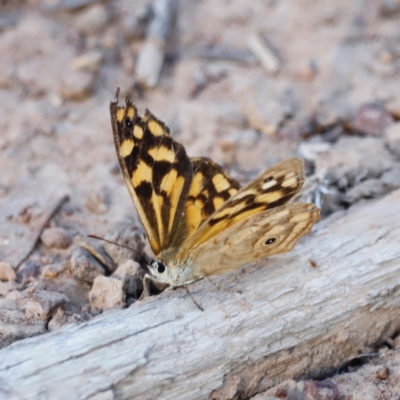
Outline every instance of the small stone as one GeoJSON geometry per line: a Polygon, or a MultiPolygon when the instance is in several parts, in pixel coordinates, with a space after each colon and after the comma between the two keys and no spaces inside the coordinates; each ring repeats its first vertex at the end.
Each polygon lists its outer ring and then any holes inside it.
{"type": "Polygon", "coordinates": [[[4,347],[17,340],[37,335],[46,331],[45,321],[41,320],[35,320],[27,321],[24,312],[12,301],[5,299],[0,299],[0,348],[4,347]]]}
{"type": "Polygon", "coordinates": [[[378,136],[382,134],[387,127],[393,123],[393,118],[390,114],[382,105],[375,103],[368,103],[363,105],[357,110],[355,118],[353,124],[353,129],[359,132],[367,135],[378,136]]]}
{"type": "Polygon", "coordinates": [[[391,52],[387,50],[383,50],[379,55],[379,60],[383,63],[391,63],[394,61],[394,57],[392,53],[393,52],[391,52]]]}
{"type": "Polygon", "coordinates": [[[297,384],[296,388],[293,392],[288,394],[288,398],[304,399],[311,400],[318,400],[322,399],[327,400],[340,400],[341,397],[339,391],[337,384],[332,381],[328,380],[320,381],[314,381],[311,380],[307,381],[302,381],[297,384]]]}
{"type": "Polygon", "coordinates": [[[100,276],[105,274],[105,270],[97,260],[89,253],[85,250],[79,247],[72,250],[70,260],[70,268],[73,275],[78,278],[88,283],[93,283],[96,277],[100,276]]]}
{"type": "Polygon", "coordinates": [[[285,112],[283,106],[277,101],[272,100],[267,103],[256,103],[257,99],[254,99],[253,103],[248,106],[246,110],[246,114],[250,128],[262,132],[268,136],[272,136],[276,134],[279,126],[285,118],[285,112]]]}
{"type": "Polygon", "coordinates": [[[61,263],[56,263],[47,265],[44,267],[42,271],[42,275],[44,279],[53,279],[55,278],[67,269],[68,265],[69,265],[68,262],[59,262],[61,263]]]}
{"type": "Polygon", "coordinates": [[[48,324],[48,330],[51,331],[59,328],[66,324],[68,321],[68,319],[64,312],[64,310],[60,307],[59,307],[52,317],[48,324]]]}
{"type": "Polygon", "coordinates": [[[143,285],[144,271],[142,267],[136,262],[132,260],[128,260],[119,266],[113,274],[112,277],[120,279],[124,282],[124,289],[126,294],[132,296],[137,299],[140,295],[143,290],[143,285]]]}
{"type": "Polygon", "coordinates": [[[346,99],[340,98],[334,98],[327,101],[321,100],[315,112],[315,117],[314,115],[315,122],[320,128],[324,128],[331,127],[340,123],[348,121],[353,118],[353,112],[351,107],[346,99]]]}
{"type": "Polygon", "coordinates": [[[76,21],[77,28],[83,33],[88,34],[93,34],[99,32],[104,29],[108,21],[109,17],[107,10],[103,5],[95,5],[83,11],[77,16],[76,21]]]}
{"type": "Polygon", "coordinates": [[[32,318],[36,319],[47,320],[55,313],[58,308],[62,306],[69,301],[65,295],[60,293],[43,290],[37,292],[34,296],[30,297],[27,302],[25,308],[25,313],[27,318],[32,318]]]}
{"type": "Polygon", "coordinates": [[[146,23],[150,13],[148,6],[145,10],[147,10],[143,14],[139,13],[135,13],[135,15],[130,14],[123,17],[122,23],[122,27],[125,38],[129,40],[136,39],[141,39],[145,36],[146,30],[146,23]]]}
{"type": "Polygon", "coordinates": [[[79,240],[77,244],[83,249],[92,255],[102,266],[105,270],[107,274],[112,274],[116,270],[118,265],[114,261],[110,256],[103,246],[97,239],[89,239],[88,241],[84,240],[79,240]]]}
{"type": "Polygon", "coordinates": [[[8,293],[16,289],[17,287],[17,283],[16,285],[15,281],[4,282],[0,281],[0,296],[2,296],[4,297],[8,295],[8,293]]]}
{"type": "Polygon", "coordinates": [[[318,67],[316,61],[312,59],[309,59],[306,64],[300,67],[299,76],[304,80],[309,81],[313,80],[316,76],[318,72],[318,67]]]}
{"type": "Polygon", "coordinates": [[[388,126],[385,130],[385,140],[387,143],[390,149],[397,154],[400,155],[400,122],[398,122],[388,126]]]}
{"type": "Polygon", "coordinates": [[[124,283],[122,280],[112,277],[98,276],[94,281],[93,286],[89,294],[89,300],[93,309],[96,310],[105,310],[109,309],[122,308],[125,303],[124,283]]]}
{"type": "Polygon", "coordinates": [[[396,76],[397,74],[397,69],[395,64],[394,63],[382,62],[380,58],[378,59],[371,59],[367,65],[367,68],[378,77],[387,78],[391,78],[396,76]]]}
{"type": "Polygon", "coordinates": [[[389,368],[387,367],[382,367],[377,371],[376,376],[379,379],[384,380],[388,379],[390,372],[389,368]]]}
{"type": "Polygon", "coordinates": [[[399,119],[400,119],[400,97],[397,97],[393,99],[389,101],[388,101],[386,106],[387,110],[391,113],[394,118],[399,119]]]}
{"type": "Polygon", "coordinates": [[[0,281],[7,281],[5,282],[11,281],[15,281],[16,277],[16,274],[13,268],[10,263],[6,262],[0,262],[0,281]]]}
{"type": "Polygon", "coordinates": [[[61,97],[67,100],[78,101],[83,100],[88,97],[93,85],[93,75],[84,71],[70,70],[61,76],[61,82],[59,91],[61,97]]]}
{"type": "Polygon", "coordinates": [[[101,66],[103,56],[100,51],[91,51],[80,56],[74,59],[70,67],[75,70],[82,70],[94,73],[98,72],[101,66]]]}
{"type": "Polygon", "coordinates": [[[111,202],[111,197],[109,192],[105,187],[97,192],[89,192],[86,198],[85,205],[88,210],[93,213],[99,215],[103,215],[107,213],[109,209],[111,202]]]}
{"type": "Polygon", "coordinates": [[[317,141],[319,142],[302,142],[299,148],[299,153],[302,157],[308,161],[314,161],[328,152],[331,147],[332,146],[328,143],[324,142],[317,141]]]}
{"type": "Polygon", "coordinates": [[[63,229],[58,227],[54,227],[52,228],[48,228],[43,231],[41,235],[41,240],[44,245],[49,248],[64,249],[68,248],[72,243],[72,239],[70,235],[63,229]]]}
{"type": "Polygon", "coordinates": [[[6,295],[6,299],[12,301],[16,303],[19,308],[23,308],[25,305],[27,297],[27,295],[25,291],[16,290],[12,290],[6,295]]]}
{"type": "Polygon", "coordinates": [[[382,17],[389,18],[395,18],[400,12],[400,2],[397,0],[381,0],[380,3],[380,14],[382,17]]]}
{"type": "Polygon", "coordinates": [[[18,272],[19,280],[24,284],[39,276],[40,272],[40,265],[34,261],[28,260],[20,267],[18,272]]]}

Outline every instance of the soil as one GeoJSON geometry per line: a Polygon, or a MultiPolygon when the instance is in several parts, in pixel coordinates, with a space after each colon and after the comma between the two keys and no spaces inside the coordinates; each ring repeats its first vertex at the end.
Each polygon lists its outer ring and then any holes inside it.
{"type": "MultiPolygon", "coordinates": [[[[304,159],[308,176],[302,197],[318,204],[325,216],[349,207],[354,203],[382,196],[400,187],[400,4],[399,0],[310,1],[273,0],[248,2],[243,0],[177,1],[170,6],[174,16],[167,42],[163,66],[154,88],[149,88],[138,78],[136,69],[139,55],[149,34],[148,29],[153,14],[150,1],[136,0],[134,8],[131,1],[61,0],[3,0],[0,10],[0,347],[8,346],[15,341],[89,319],[106,309],[127,307],[140,297],[143,255],[149,252],[131,200],[120,173],[112,137],[109,108],[117,87],[121,88],[120,99],[129,94],[142,114],[146,107],[170,127],[173,137],[184,145],[190,156],[208,156],[228,170],[235,179],[243,184],[268,167],[288,157],[299,156],[304,159]],[[132,247],[128,250],[87,238],[90,233],[132,247]],[[261,62],[251,44],[256,36],[270,63],[261,62]]],[[[290,382],[263,395],[284,398],[332,398],[389,399],[400,395],[398,380],[391,372],[398,367],[398,347],[395,340],[389,350],[379,357],[379,363],[367,357],[362,368],[330,378],[329,384],[310,389],[317,381],[290,382]],[[333,397],[321,397],[320,389],[331,391],[333,397]]]]}

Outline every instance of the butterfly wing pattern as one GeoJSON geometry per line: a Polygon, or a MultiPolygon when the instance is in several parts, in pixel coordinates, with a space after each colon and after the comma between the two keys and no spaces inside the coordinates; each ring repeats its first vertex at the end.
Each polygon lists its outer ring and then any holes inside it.
{"type": "Polygon", "coordinates": [[[135,106],[127,98],[125,106],[118,106],[118,98],[110,106],[115,145],[122,173],[143,225],[156,258],[148,267],[152,279],[175,286],[181,286],[206,276],[226,273],[237,269],[241,266],[267,256],[291,250],[301,236],[309,233],[314,223],[319,220],[319,210],[312,204],[287,204],[300,190],[304,181],[303,162],[296,158],[283,161],[262,174],[243,188],[218,165],[207,157],[189,158],[183,146],[172,139],[168,127],[146,110],[144,117],[140,117],[135,106]]]}

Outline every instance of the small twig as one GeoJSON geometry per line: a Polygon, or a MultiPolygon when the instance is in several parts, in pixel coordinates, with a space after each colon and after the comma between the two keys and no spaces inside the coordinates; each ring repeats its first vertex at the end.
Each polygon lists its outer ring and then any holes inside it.
{"type": "Polygon", "coordinates": [[[138,56],[136,67],[136,73],[137,81],[145,87],[153,88],[157,84],[164,60],[166,43],[171,29],[173,18],[174,5],[172,0],[155,0],[152,6],[153,10],[153,19],[148,28],[146,40],[138,56]]]}
{"type": "Polygon", "coordinates": [[[280,62],[276,55],[260,34],[254,33],[249,36],[248,41],[248,46],[254,55],[259,61],[265,70],[269,73],[275,74],[279,72],[280,66],[280,62]]]}
{"type": "Polygon", "coordinates": [[[205,47],[195,46],[197,47],[188,48],[185,52],[187,56],[200,58],[208,60],[215,60],[213,61],[223,60],[236,62],[243,63],[254,63],[256,60],[252,53],[247,50],[239,50],[230,48],[216,47],[205,47]]]}

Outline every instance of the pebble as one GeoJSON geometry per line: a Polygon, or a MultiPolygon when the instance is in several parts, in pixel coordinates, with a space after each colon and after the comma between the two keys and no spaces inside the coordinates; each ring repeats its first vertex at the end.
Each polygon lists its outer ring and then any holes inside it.
{"type": "Polygon", "coordinates": [[[70,300],[65,295],[60,293],[43,290],[41,290],[34,295],[29,298],[26,304],[25,309],[25,314],[27,318],[32,318],[36,319],[47,320],[56,312],[59,307],[61,307],[70,300]]]}
{"type": "Polygon", "coordinates": [[[68,319],[65,314],[63,308],[59,307],[54,314],[48,324],[48,330],[51,331],[59,328],[66,324],[68,321],[68,319]]]}
{"type": "Polygon", "coordinates": [[[78,245],[92,255],[102,266],[106,271],[107,274],[112,274],[117,268],[117,263],[113,260],[105,249],[103,245],[106,242],[100,242],[96,239],[88,239],[88,241],[84,240],[79,240],[78,245]]]}
{"type": "Polygon", "coordinates": [[[45,279],[54,279],[67,269],[68,265],[69,265],[68,262],[59,262],[61,263],[56,263],[47,265],[43,267],[42,272],[42,277],[45,279]]]}
{"type": "Polygon", "coordinates": [[[6,262],[0,262],[0,281],[7,281],[5,282],[11,281],[15,281],[16,277],[16,274],[13,268],[10,263],[6,262]]]}
{"type": "Polygon", "coordinates": [[[389,368],[387,367],[381,367],[376,373],[376,377],[381,380],[385,380],[388,379],[390,372],[389,368]]]}
{"type": "Polygon", "coordinates": [[[315,121],[318,126],[324,128],[333,126],[344,121],[349,121],[353,117],[352,113],[352,109],[347,100],[340,98],[334,98],[328,101],[320,101],[315,113],[315,121]]]}
{"type": "Polygon", "coordinates": [[[33,279],[34,278],[38,277],[40,273],[40,266],[41,265],[36,262],[29,260],[28,260],[19,268],[18,273],[19,279],[22,283],[26,283],[33,279]]]}
{"type": "Polygon", "coordinates": [[[105,310],[109,309],[122,308],[125,303],[124,282],[120,279],[112,277],[98,276],[94,281],[93,286],[89,294],[89,300],[93,309],[96,310],[105,310]]]}
{"type": "Polygon", "coordinates": [[[102,52],[94,50],[86,53],[80,56],[75,58],[72,62],[71,67],[74,70],[82,70],[94,73],[98,72],[101,66],[103,56],[102,52]]]}
{"type": "Polygon", "coordinates": [[[151,11],[148,7],[143,9],[143,11],[139,13],[125,15],[122,20],[122,30],[126,39],[130,40],[141,39],[145,36],[146,30],[146,22],[150,15],[151,11]]]}
{"type": "Polygon", "coordinates": [[[397,0],[381,0],[380,3],[380,7],[379,12],[380,10],[380,15],[385,18],[393,18],[400,14],[400,2],[397,0]]]}
{"type": "Polygon", "coordinates": [[[70,247],[73,241],[71,237],[64,229],[57,227],[51,227],[53,228],[48,228],[43,231],[41,235],[41,240],[44,245],[49,248],[64,249],[70,247]]]}
{"type": "Polygon", "coordinates": [[[72,250],[70,260],[70,269],[73,275],[78,278],[88,283],[93,283],[97,276],[101,276],[105,274],[105,270],[99,262],[88,252],[80,247],[77,247],[72,250]]]}
{"type": "Polygon", "coordinates": [[[386,106],[388,111],[397,119],[400,119],[400,97],[397,97],[393,99],[389,101],[388,101],[386,106]]]}
{"type": "Polygon", "coordinates": [[[63,74],[62,74],[60,86],[59,93],[62,98],[66,100],[81,101],[88,97],[92,88],[93,84],[93,78],[92,74],[84,71],[74,70],[70,70],[63,74]]]}
{"type": "Polygon", "coordinates": [[[4,296],[3,297],[7,296],[8,293],[16,289],[17,288],[17,284],[13,281],[5,282],[0,281],[0,296],[4,296]]]}
{"type": "Polygon", "coordinates": [[[279,126],[284,119],[285,113],[283,108],[281,104],[277,101],[271,100],[267,102],[256,103],[257,98],[253,103],[247,107],[246,112],[247,120],[248,118],[249,127],[257,131],[260,131],[269,136],[272,136],[276,134],[279,126]]]}
{"type": "Polygon", "coordinates": [[[111,197],[109,191],[105,188],[104,188],[97,192],[89,192],[86,197],[85,205],[88,210],[93,213],[99,215],[103,215],[107,213],[110,207],[111,201],[111,197]]]}
{"type": "Polygon", "coordinates": [[[314,79],[317,76],[318,72],[318,66],[315,60],[313,59],[309,59],[305,64],[300,66],[299,75],[300,78],[306,81],[310,81],[314,79]]]}
{"type": "Polygon", "coordinates": [[[144,270],[140,265],[140,264],[132,260],[128,260],[119,266],[118,267],[113,274],[112,277],[120,279],[124,282],[124,289],[127,295],[133,296],[137,299],[140,295],[143,290],[143,286],[144,270]]]}
{"type": "Polygon", "coordinates": [[[359,132],[367,135],[378,136],[382,134],[387,127],[393,123],[393,118],[389,112],[381,105],[376,103],[367,103],[360,106],[356,113],[353,123],[353,129],[359,132]]]}
{"type": "Polygon", "coordinates": [[[95,5],[83,11],[77,16],[75,21],[78,30],[86,34],[92,34],[97,33],[104,29],[109,19],[109,15],[107,9],[102,5],[95,5]]]}
{"type": "Polygon", "coordinates": [[[397,122],[393,124],[388,126],[385,130],[385,135],[384,133],[385,140],[387,143],[390,149],[395,153],[400,156],[400,122],[397,122]]]}

